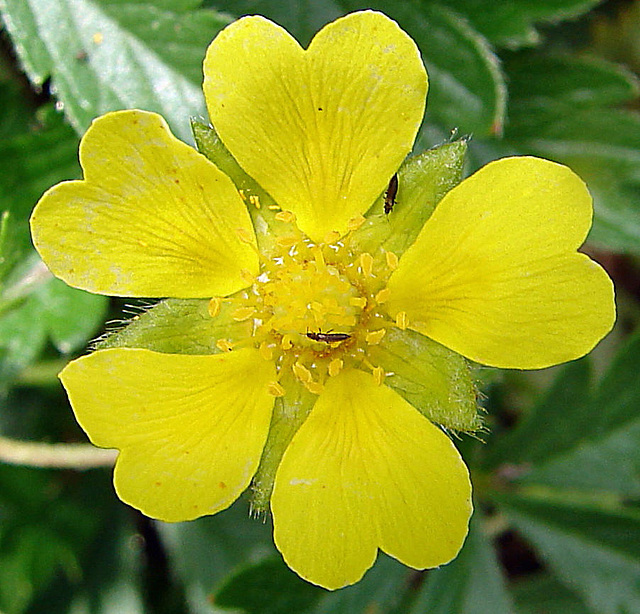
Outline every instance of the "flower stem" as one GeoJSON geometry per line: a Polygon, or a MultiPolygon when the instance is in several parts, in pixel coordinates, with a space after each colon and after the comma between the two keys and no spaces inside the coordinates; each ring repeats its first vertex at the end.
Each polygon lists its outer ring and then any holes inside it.
{"type": "Polygon", "coordinates": [[[118,451],[101,449],[88,444],[64,444],[60,443],[54,444],[20,441],[0,436],[0,461],[8,464],[23,465],[34,467],[83,470],[101,467],[113,467],[118,451]]]}

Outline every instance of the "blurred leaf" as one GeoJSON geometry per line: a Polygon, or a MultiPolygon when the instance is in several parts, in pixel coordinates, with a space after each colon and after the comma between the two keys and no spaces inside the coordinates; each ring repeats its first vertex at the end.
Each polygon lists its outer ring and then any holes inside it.
{"type": "Polygon", "coordinates": [[[282,559],[278,557],[265,560],[241,570],[227,578],[221,588],[215,593],[213,601],[217,606],[224,608],[236,608],[248,614],[288,614],[306,612],[325,592],[318,587],[304,581],[286,566],[282,559]]]}
{"type": "Polygon", "coordinates": [[[229,20],[212,10],[197,9],[200,0],[0,0],[0,10],[24,68],[34,84],[40,87],[50,76],[53,91],[62,103],[68,118],[79,133],[83,133],[93,118],[112,110],[127,108],[139,108],[161,113],[168,121],[177,135],[189,140],[188,116],[204,113],[201,66],[207,46],[215,35],[229,20]]]}
{"type": "Polygon", "coordinates": [[[515,449],[519,444],[523,451],[515,457],[519,460],[532,460],[536,464],[519,481],[524,484],[538,484],[591,491],[600,490],[635,498],[640,497],[640,388],[637,383],[640,370],[640,335],[636,335],[618,354],[595,392],[587,397],[584,392],[577,392],[582,382],[586,387],[587,373],[584,368],[573,366],[566,370],[529,421],[514,433],[511,448],[515,449]],[[532,452],[528,451],[528,441],[533,442],[532,452]],[[572,390],[577,393],[573,401],[570,395],[572,390]],[[564,383],[568,388],[561,392],[564,383]],[[540,434],[532,434],[536,428],[540,434]],[[554,391],[559,392],[553,399],[554,391]]]}
{"type": "Polygon", "coordinates": [[[357,584],[342,589],[325,595],[321,600],[318,605],[310,610],[308,614],[369,614],[373,612],[386,613],[394,611],[401,601],[408,586],[410,570],[399,562],[379,552],[377,561],[374,565],[357,584]]]}
{"type": "Polygon", "coordinates": [[[0,359],[0,383],[9,379],[17,372],[36,360],[49,337],[60,352],[67,354],[82,348],[95,333],[105,317],[108,299],[103,296],[90,294],[84,291],[73,288],[54,278],[50,278],[47,282],[42,284],[21,303],[0,316],[0,350],[4,351],[0,359]]]}
{"type": "Polygon", "coordinates": [[[44,191],[57,182],[78,177],[80,170],[77,159],[78,139],[71,128],[65,123],[62,116],[50,107],[43,107],[38,113],[38,127],[32,131],[26,132],[7,140],[0,140],[0,211],[7,210],[11,213],[12,227],[12,249],[26,251],[31,245],[28,224],[28,219],[34,206],[44,191]]]}
{"type": "Polygon", "coordinates": [[[492,0],[447,0],[446,4],[453,7],[464,15],[473,25],[478,30],[494,44],[509,47],[516,47],[526,45],[533,45],[540,42],[540,38],[534,26],[538,23],[555,23],[580,16],[601,2],[601,0],[511,0],[507,2],[496,2],[492,0]]]}
{"type": "Polygon", "coordinates": [[[2,115],[0,115],[0,143],[27,130],[32,118],[32,114],[17,85],[11,82],[0,82],[0,109],[2,109],[2,115]]]}
{"type": "Polygon", "coordinates": [[[504,494],[493,497],[515,526],[538,550],[560,578],[572,589],[579,593],[595,614],[620,614],[640,611],[640,512],[614,507],[610,509],[593,505],[524,495],[504,494]]]}
{"type": "Polygon", "coordinates": [[[585,614],[585,604],[575,594],[549,574],[539,573],[534,576],[525,580],[518,580],[512,587],[512,593],[516,603],[516,609],[519,614],[585,614]]]}
{"type": "Polygon", "coordinates": [[[490,466],[500,463],[523,464],[535,464],[542,463],[580,444],[585,428],[589,428],[590,417],[584,414],[584,408],[590,396],[592,372],[589,359],[585,358],[565,365],[556,379],[546,392],[540,397],[535,405],[505,437],[493,442],[486,452],[490,466]]]}
{"type": "Polygon", "coordinates": [[[639,93],[638,79],[629,71],[618,65],[608,62],[596,57],[553,54],[533,54],[528,51],[508,56],[504,66],[509,79],[510,93],[510,105],[518,116],[517,122],[525,122],[529,113],[541,112],[545,109],[558,110],[562,113],[569,113],[578,109],[618,105],[635,99],[639,93]]]}
{"type": "Polygon", "coordinates": [[[468,537],[458,557],[445,566],[427,573],[425,582],[419,592],[409,614],[510,614],[513,610],[511,602],[493,547],[483,531],[479,512],[476,510],[472,519],[468,537]]]}
{"type": "Polygon", "coordinates": [[[191,522],[171,524],[158,522],[156,526],[168,555],[171,567],[184,586],[188,601],[195,613],[213,612],[209,596],[213,589],[240,566],[275,554],[271,534],[271,526],[261,519],[248,517],[248,503],[242,498],[228,509],[213,516],[204,517],[191,522]]]}

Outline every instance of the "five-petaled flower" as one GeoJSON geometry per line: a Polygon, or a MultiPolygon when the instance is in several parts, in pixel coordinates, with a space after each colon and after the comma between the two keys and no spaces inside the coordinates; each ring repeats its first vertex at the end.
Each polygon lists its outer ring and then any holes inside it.
{"type": "Polygon", "coordinates": [[[246,17],[225,28],[210,45],[204,64],[204,91],[212,125],[210,159],[177,140],[159,115],[135,110],[110,113],[94,121],[79,147],[84,179],[56,185],[43,196],[32,217],[33,242],[51,271],[70,285],[93,292],[128,297],[169,297],[87,355],[72,362],[60,374],[78,420],[95,445],[120,449],[113,482],[121,499],[151,516],[168,521],[188,520],[225,509],[253,482],[255,508],[273,513],[275,542],[288,564],[305,579],[332,589],[357,581],[375,560],[378,549],[419,570],[451,561],[463,543],[472,506],[468,469],[443,429],[476,430],[475,388],[465,359],[503,368],[541,368],[585,355],[611,328],[614,318],[613,286],[601,267],[577,251],[591,226],[592,203],[584,184],[565,166],[526,156],[494,161],[449,191],[431,214],[422,190],[410,188],[421,166],[406,162],[423,116],[428,80],[415,43],[392,21],[376,11],[349,14],[323,28],[305,51],[284,29],[261,17],[246,17]],[[383,212],[383,193],[399,168],[400,181],[396,208],[383,212]]]}

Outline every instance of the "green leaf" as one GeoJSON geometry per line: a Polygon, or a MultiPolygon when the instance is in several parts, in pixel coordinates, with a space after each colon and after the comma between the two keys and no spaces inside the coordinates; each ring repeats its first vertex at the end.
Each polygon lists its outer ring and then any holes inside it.
{"type": "Polygon", "coordinates": [[[500,463],[519,464],[535,464],[542,463],[578,445],[583,437],[584,429],[588,427],[590,417],[584,414],[584,408],[590,396],[592,372],[589,359],[585,358],[564,366],[556,379],[546,392],[540,397],[534,406],[506,436],[494,442],[487,450],[488,464],[493,465],[500,463]]]}
{"type": "Polygon", "coordinates": [[[639,95],[638,79],[634,74],[620,66],[596,57],[554,54],[537,54],[521,52],[507,57],[504,67],[509,79],[510,99],[510,106],[517,115],[519,121],[524,121],[528,115],[548,109],[556,110],[561,113],[568,113],[580,109],[618,105],[631,101],[639,95]]]}
{"type": "Polygon", "coordinates": [[[18,86],[11,82],[0,82],[0,109],[2,109],[2,114],[0,117],[0,143],[21,133],[26,131],[32,119],[32,114],[29,110],[29,105],[23,96],[21,96],[18,86]]]}
{"type": "Polygon", "coordinates": [[[78,132],[83,133],[93,118],[112,110],[127,108],[138,108],[159,112],[166,118],[177,135],[186,140],[189,136],[188,116],[204,113],[201,66],[207,46],[215,35],[230,20],[211,10],[196,9],[200,2],[193,0],[0,0],[0,10],[24,68],[33,83],[40,87],[50,76],[53,89],[64,107],[65,113],[78,132]]]}
{"type": "Polygon", "coordinates": [[[394,610],[399,604],[408,586],[409,570],[394,559],[380,553],[375,564],[357,584],[325,595],[318,605],[310,610],[309,614],[369,614],[373,612],[387,613],[394,610]]]}
{"type": "Polygon", "coordinates": [[[495,0],[447,0],[447,4],[459,11],[485,36],[494,44],[509,47],[538,44],[540,37],[534,26],[538,23],[555,23],[580,16],[601,2],[601,0],[511,0],[507,2],[495,2],[495,0]]]}
{"type": "Polygon", "coordinates": [[[584,614],[586,605],[575,594],[549,574],[539,573],[532,577],[515,582],[512,587],[512,594],[516,604],[516,609],[519,614],[584,614]]]}
{"type": "Polygon", "coordinates": [[[76,351],[83,347],[103,322],[107,306],[107,297],[91,294],[68,286],[57,279],[50,278],[32,292],[28,297],[12,309],[0,316],[0,349],[3,353],[0,363],[0,382],[8,380],[16,373],[36,360],[44,348],[47,338],[51,340],[59,351],[66,354],[76,351]]]}
{"type": "Polygon", "coordinates": [[[575,503],[549,498],[513,494],[496,496],[495,500],[514,525],[538,550],[560,579],[581,596],[595,614],[620,614],[640,611],[640,542],[637,538],[640,533],[640,512],[616,507],[607,508],[580,502],[575,503]]]}
{"type": "Polygon", "coordinates": [[[326,592],[318,587],[304,581],[286,566],[282,558],[270,558],[245,568],[227,578],[214,595],[213,600],[216,605],[223,608],[236,608],[247,614],[281,614],[302,613],[308,610],[326,592]]]}
{"type": "Polygon", "coordinates": [[[0,211],[5,210],[10,211],[12,222],[12,241],[14,248],[24,251],[31,247],[28,224],[28,218],[35,204],[44,191],[57,182],[78,177],[80,170],[77,159],[78,139],[71,128],[65,124],[61,115],[48,106],[41,109],[38,114],[38,125],[35,130],[21,134],[5,141],[0,141],[0,211]]]}
{"type": "Polygon", "coordinates": [[[275,555],[271,534],[271,526],[262,519],[250,518],[247,512],[247,503],[242,498],[228,509],[213,516],[203,518],[187,523],[157,523],[156,525],[174,571],[181,581],[194,612],[211,612],[211,604],[208,597],[214,586],[218,585],[232,572],[249,561],[275,555]]]}
{"type": "MultiPolygon", "coordinates": [[[[570,407],[557,405],[542,409],[542,417],[547,416],[546,425],[537,419],[539,429],[547,435],[550,441],[541,447],[540,440],[535,444],[533,458],[537,461],[533,468],[520,479],[523,484],[536,484],[589,491],[598,490],[636,498],[640,497],[640,390],[638,384],[638,374],[640,370],[640,335],[635,335],[619,353],[595,392],[587,399],[564,397],[570,407]],[[566,443],[559,442],[560,433],[567,439],[566,443]],[[562,416],[565,411],[570,417],[562,416]]],[[[524,449],[527,443],[526,437],[518,436],[524,449]]],[[[575,382],[568,387],[576,388],[575,382]]]]}
{"type": "Polygon", "coordinates": [[[483,532],[482,521],[476,509],[471,522],[469,534],[461,552],[456,559],[444,567],[428,572],[424,583],[411,609],[409,614],[508,614],[512,612],[511,600],[505,586],[505,582],[496,559],[495,553],[490,542],[483,532]]]}

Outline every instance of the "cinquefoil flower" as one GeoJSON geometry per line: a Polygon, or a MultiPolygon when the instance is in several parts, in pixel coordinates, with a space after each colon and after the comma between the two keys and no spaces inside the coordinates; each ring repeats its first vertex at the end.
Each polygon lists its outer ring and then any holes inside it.
{"type": "Polygon", "coordinates": [[[89,354],[70,363],[60,375],[78,420],[95,445],[120,449],[113,482],[121,499],[152,517],[168,521],[189,520],[227,508],[253,482],[253,507],[273,513],[275,542],[288,564],[307,580],[332,589],[357,581],[375,560],[378,549],[419,570],[451,561],[463,543],[472,506],[468,471],[444,429],[477,430],[474,386],[465,359],[505,368],[541,368],[584,355],[610,330],[614,319],[613,286],[602,268],[577,251],[591,226],[592,204],[584,184],[567,168],[538,158],[507,158],[490,164],[434,202],[452,186],[438,183],[437,170],[444,172],[447,148],[406,161],[423,115],[428,80],[415,43],[386,16],[370,11],[351,14],[324,27],[305,51],[285,30],[261,17],[246,17],[225,28],[210,45],[204,65],[204,93],[215,132],[196,124],[199,147],[210,159],[174,138],[159,115],[136,110],[110,113],[94,121],[79,146],[84,179],[56,185],[43,196],[32,217],[33,243],[54,274],[73,286],[93,292],[128,297],[168,297],[89,354]],[[400,172],[396,206],[390,192],[383,212],[383,195],[395,172],[400,172]]]}

